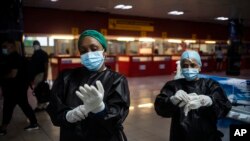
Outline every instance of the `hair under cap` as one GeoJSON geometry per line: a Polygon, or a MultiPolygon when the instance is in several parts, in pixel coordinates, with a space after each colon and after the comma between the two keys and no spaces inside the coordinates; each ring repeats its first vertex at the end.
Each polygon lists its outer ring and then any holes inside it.
{"type": "Polygon", "coordinates": [[[202,66],[200,55],[199,56],[198,52],[192,50],[188,50],[184,52],[183,51],[181,58],[181,62],[185,59],[195,59],[200,67],[202,66]]]}
{"type": "Polygon", "coordinates": [[[33,47],[35,45],[39,45],[40,47],[40,42],[37,40],[36,39],[33,43],[33,47]]]}
{"type": "Polygon", "coordinates": [[[107,46],[107,42],[104,36],[99,32],[95,30],[86,30],[84,31],[80,34],[80,36],[78,42],[78,47],[80,47],[80,44],[84,37],[89,36],[95,38],[103,47],[106,52],[107,46]]]}

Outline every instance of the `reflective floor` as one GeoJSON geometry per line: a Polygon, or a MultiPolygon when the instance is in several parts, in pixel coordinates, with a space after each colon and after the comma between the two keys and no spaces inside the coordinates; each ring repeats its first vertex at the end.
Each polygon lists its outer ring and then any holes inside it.
{"type": "MultiPolygon", "coordinates": [[[[154,110],[153,104],[156,96],[165,83],[169,80],[173,79],[173,75],[166,76],[143,77],[135,78],[128,78],[131,95],[131,103],[130,112],[124,124],[124,129],[128,139],[128,141],[168,141],[170,131],[170,127],[171,119],[164,118],[157,116],[154,110]]],[[[8,128],[8,132],[6,136],[0,136],[0,141],[59,141],[59,128],[52,125],[49,117],[46,112],[40,112],[36,114],[39,124],[41,128],[35,131],[24,131],[23,129],[28,123],[26,118],[18,106],[15,109],[13,118],[8,128]]],[[[30,104],[35,108],[36,100],[29,89],[28,95],[30,104]]],[[[243,70],[241,76],[236,78],[241,78],[250,79],[250,70],[243,70]]],[[[0,97],[0,121],[2,117],[2,103],[3,99],[0,97]]],[[[221,76],[226,76],[224,72],[219,73],[211,73],[209,74],[221,76]]],[[[227,134],[225,138],[227,138],[227,134]]]]}

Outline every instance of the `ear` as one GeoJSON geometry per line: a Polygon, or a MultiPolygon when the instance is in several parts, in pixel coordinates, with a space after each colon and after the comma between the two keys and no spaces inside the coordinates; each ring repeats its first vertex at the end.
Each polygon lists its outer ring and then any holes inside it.
{"type": "Polygon", "coordinates": [[[103,51],[103,55],[105,59],[107,55],[106,51],[103,51]]]}

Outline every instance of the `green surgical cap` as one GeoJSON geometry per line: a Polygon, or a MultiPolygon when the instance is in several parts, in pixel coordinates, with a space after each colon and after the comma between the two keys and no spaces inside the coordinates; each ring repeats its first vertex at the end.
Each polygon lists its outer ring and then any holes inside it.
{"type": "Polygon", "coordinates": [[[85,31],[81,33],[78,41],[78,47],[80,47],[80,43],[83,39],[84,37],[89,36],[95,38],[98,42],[99,40],[99,42],[103,47],[106,52],[107,46],[107,42],[104,36],[99,32],[95,30],[85,30],[85,31]]]}

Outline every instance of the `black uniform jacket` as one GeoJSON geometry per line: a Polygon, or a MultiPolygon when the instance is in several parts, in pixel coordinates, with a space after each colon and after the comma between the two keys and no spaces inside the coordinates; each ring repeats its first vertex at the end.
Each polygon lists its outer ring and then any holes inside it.
{"type": "Polygon", "coordinates": [[[195,81],[188,81],[184,79],[180,79],[167,82],[157,97],[155,101],[155,109],[158,115],[165,117],[172,117],[170,136],[170,141],[221,141],[221,133],[217,129],[217,119],[225,116],[229,112],[231,108],[231,104],[221,86],[215,80],[209,79],[200,78],[199,80],[195,81]],[[178,106],[173,105],[171,101],[170,102],[170,97],[174,95],[178,90],[183,90],[189,93],[196,93],[199,95],[203,94],[209,96],[213,102],[212,106],[206,107],[201,107],[198,109],[189,111],[187,118],[184,114],[183,108],[179,108],[178,106]]]}
{"type": "Polygon", "coordinates": [[[56,79],[52,88],[52,92],[49,105],[47,111],[49,114],[54,125],[60,126],[60,141],[122,141],[126,141],[126,137],[124,133],[122,124],[127,116],[129,111],[130,100],[129,93],[128,85],[127,81],[125,77],[109,69],[101,72],[93,72],[89,71],[84,67],[74,69],[62,72],[57,79],[56,79]],[[87,84],[96,86],[96,80],[100,80],[103,85],[105,91],[104,98],[105,110],[101,112],[96,114],[90,113],[87,118],[79,122],[75,123],[68,123],[65,117],[67,112],[68,111],[84,103],[77,97],[75,93],[81,85],[87,84]]]}

